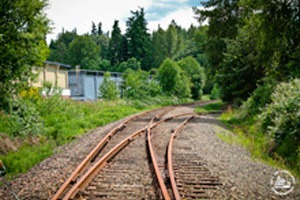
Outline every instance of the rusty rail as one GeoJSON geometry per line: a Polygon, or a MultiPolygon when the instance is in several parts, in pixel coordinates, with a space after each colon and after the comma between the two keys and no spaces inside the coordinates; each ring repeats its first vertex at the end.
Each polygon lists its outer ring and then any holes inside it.
{"type": "MultiPolygon", "coordinates": [[[[73,199],[78,192],[84,189],[87,185],[100,170],[106,165],[108,161],[112,158],[121,150],[133,140],[143,132],[147,131],[149,127],[151,129],[162,123],[170,120],[176,118],[188,115],[194,114],[196,113],[185,113],[178,115],[169,117],[154,123],[153,122],[157,116],[152,118],[148,126],[137,131],[132,134],[122,141],[107,153],[90,168],[73,186],[66,194],[63,198],[63,200],[69,199],[73,199]]],[[[52,198],[52,200],[56,200],[60,198],[72,181],[75,181],[80,173],[86,168],[88,163],[94,156],[98,154],[98,153],[110,139],[114,134],[124,127],[126,123],[148,112],[147,110],[146,112],[135,115],[119,125],[109,132],[106,136],[92,151],[76,169],[63,185],[62,185],[58,191],[52,198]]]]}
{"type": "Polygon", "coordinates": [[[139,130],[138,130],[126,138],[117,145],[107,153],[99,160],[94,164],[92,168],[91,168],[81,177],[79,181],[77,181],[75,185],[67,192],[63,199],[63,200],[74,199],[76,194],[80,191],[82,191],[87,185],[102,168],[106,165],[108,161],[116,155],[121,150],[133,140],[143,132],[144,132],[149,128],[151,129],[162,123],[170,120],[174,118],[181,117],[182,115],[186,115],[187,114],[182,114],[180,115],[174,116],[166,118],[155,123],[153,123],[155,117],[152,118],[149,125],[146,127],[139,130]]]}
{"type": "Polygon", "coordinates": [[[81,172],[85,170],[88,166],[89,162],[91,162],[96,155],[101,151],[106,144],[117,132],[121,130],[125,127],[127,123],[151,111],[150,109],[150,111],[146,111],[135,115],[131,117],[114,128],[100,141],[97,145],[87,156],[77,167],[74,171],[69,177],[63,184],[55,194],[52,198],[52,200],[57,200],[65,191],[70,184],[71,182],[75,182],[81,172]]]}
{"type": "Polygon", "coordinates": [[[165,200],[169,200],[171,199],[166,187],[166,186],[163,179],[159,169],[158,164],[156,160],[155,155],[151,141],[151,129],[150,125],[147,129],[147,144],[150,154],[151,159],[156,176],[158,182],[161,189],[161,191],[162,195],[165,200]]]}
{"type": "Polygon", "coordinates": [[[175,129],[170,138],[169,145],[168,143],[167,157],[168,169],[170,182],[171,182],[172,191],[174,195],[175,200],[180,200],[181,198],[179,194],[179,193],[175,179],[175,174],[174,176],[172,153],[173,147],[173,143],[175,138],[177,134],[188,122],[190,120],[194,118],[194,116],[191,116],[182,123],[175,129]]]}

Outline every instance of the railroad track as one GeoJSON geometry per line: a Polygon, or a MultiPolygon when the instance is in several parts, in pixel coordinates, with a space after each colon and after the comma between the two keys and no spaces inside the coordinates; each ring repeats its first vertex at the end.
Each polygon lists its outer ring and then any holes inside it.
{"type": "MultiPolygon", "coordinates": [[[[193,113],[184,113],[179,115],[162,118],[167,113],[175,107],[167,107],[162,109],[146,112],[133,116],[117,126],[109,132],[79,165],[72,174],[57,191],[51,200],[62,199],[98,199],[102,198],[111,199],[141,199],[142,197],[146,199],[179,199],[188,195],[182,194],[188,190],[181,190],[186,183],[185,178],[188,177],[179,173],[182,167],[178,158],[172,159],[172,153],[173,141],[179,132],[192,118],[193,113]],[[170,133],[163,135],[171,138],[169,140],[160,139],[165,143],[160,147],[156,147],[156,140],[159,140],[160,134],[155,133],[156,127],[164,126],[167,124],[177,125],[180,121],[180,127],[166,131],[170,133]],[[175,168],[173,170],[173,160],[175,168]]],[[[191,161],[191,165],[196,164],[191,161]]]]}

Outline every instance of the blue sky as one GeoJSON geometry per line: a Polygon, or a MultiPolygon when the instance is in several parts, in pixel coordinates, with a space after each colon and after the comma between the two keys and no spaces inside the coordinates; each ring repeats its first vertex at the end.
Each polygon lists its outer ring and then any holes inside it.
{"type": "Polygon", "coordinates": [[[168,0],[152,0],[153,4],[146,10],[148,14],[148,18],[147,19],[151,21],[153,20],[156,21],[165,17],[171,13],[175,12],[181,9],[181,8],[190,7],[199,6],[200,3],[198,2],[201,0],[180,0],[176,1],[168,0]]]}
{"type": "Polygon", "coordinates": [[[102,22],[104,31],[111,31],[114,20],[118,20],[123,33],[126,31],[126,21],[131,15],[130,10],[134,11],[142,7],[145,9],[146,14],[146,18],[148,22],[148,29],[151,31],[156,30],[159,24],[162,28],[166,28],[173,18],[178,24],[187,29],[191,24],[198,25],[198,23],[194,18],[194,14],[191,8],[195,6],[200,7],[200,0],[125,0],[81,0],[49,0],[50,5],[46,10],[47,15],[52,21],[52,33],[47,36],[47,41],[57,38],[57,34],[61,32],[62,28],[66,30],[73,30],[76,26],[78,34],[83,34],[89,32],[91,28],[91,22],[94,21],[95,23],[102,22]]]}

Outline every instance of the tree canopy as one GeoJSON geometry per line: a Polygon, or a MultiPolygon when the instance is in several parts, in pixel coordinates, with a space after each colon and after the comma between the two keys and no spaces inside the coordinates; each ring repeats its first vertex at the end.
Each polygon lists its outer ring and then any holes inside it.
{"type": "Polygon", "coordinates": [[[19,93],[24,88],[28,86],[30,77],[32,79],[32,66],[41,66],[48,53],[48,49],[45,41],[45,37],[49,30],[49,21],[46,17],[44,10],[48,3],[44,0],[2,0],[0,3],[0,47],[1,51],[0,58],[0,107],[6,106],[9,98],[19,93]]]}

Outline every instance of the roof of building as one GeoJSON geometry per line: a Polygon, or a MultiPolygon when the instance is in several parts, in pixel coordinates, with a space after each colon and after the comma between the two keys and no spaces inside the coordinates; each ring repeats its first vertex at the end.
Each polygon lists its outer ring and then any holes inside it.
{"type": "MultiPolygon", "coordinates": [[[[90,70],[84,69],[81,69],[77,70],[69,70],[69,72],[74,73],[78,72],[86,74],[95,75],[105,75],[103,74],[107,71],[90,70]]],[[[117,76],[117,77],[122,75],[122,73],[120,72],[109,72],[111,76],[117,76]]]]}
{"type": "Polygon", "coordinates": [[[51,61],[45,61],[44,63],[46,64],[53,65],[65,68],[67,69],[71,69],[71,65],[69,65],[57,62],[51,61]]]}

